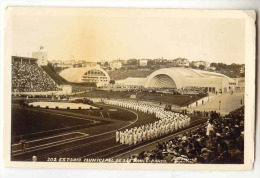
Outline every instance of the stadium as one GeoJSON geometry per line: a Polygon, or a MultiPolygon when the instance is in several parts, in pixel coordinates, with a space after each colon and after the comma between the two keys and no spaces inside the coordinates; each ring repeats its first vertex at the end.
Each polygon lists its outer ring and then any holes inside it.
{"type": "Polygon", "coordinates": [[[211,93],[219,92],[223,92],[225,93],[235,89],[236,82],[232,79],[222,74],[217,73],[198,70],[187,68],[173,67],[175,68],[166,68],[157,70],[151,74],[146,78],[128,78],[124,80],[117,82],[123,85],[138,85],[143,86],[146,88],[174,88],[181,89],[187,87],[193,86],[205,88],[206,92],[213,92],[211,93]]]}
{"type": "Polygon", "coordinates": [[[119,162],[123,159],[129,162],[164,163],[233,163],[242,164],[244,160],[243,154],[244,142],[244,123],[243,92],[236,91],[237,81],[222,74],[194,69],[177,67],[160,69],[153,72],[145,78],[128,78],[116,81],[112,84],[107,71],[98,66],[77,67],[65,69],[58,74],[47,61],[47,54],[43,52],[38,52],[31,58],[12,56],[12,83],[11,156],[12,161],[67,162],[97,162],[101,159],[108,159],[115,162],[119,162]]]}

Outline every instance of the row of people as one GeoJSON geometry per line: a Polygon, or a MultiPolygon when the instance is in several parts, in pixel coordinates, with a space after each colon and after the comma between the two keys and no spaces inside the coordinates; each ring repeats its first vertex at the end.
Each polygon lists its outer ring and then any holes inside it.
{"type": "Polygon", "coordinates": [[[133,91],[135,92],[144,90],[144,87],[136,85],[126,85],[114,84],[110,84],[99,88],[100,90],[104,90],[119,91],[133,91]]]}
{"type": "Polygon", "coordinates": [[[177,91],[181,94],[194,94],[192,95],[197,94],[206,93],[204,88],[200,87],[192,86],[187,86],[189,87],[185,87],[181,89],[177,89],[177,91]]]}
{"type": "Polygon", "coordinates": [[[182,128],[189,126],[190,122],[190,118],[186,115],[184,115],[170,111],[166,111],[162,108],[158,106],[148,105],[150,104],[139,103],[134,101],[130,101],[109,99],[105,99],[103,103],[122,107],[139,111],[148,114],[154,114],[156,118],[160,119],[159,120],[155,122],[132,128],[121,131],[117,131],[116,134],[116,141],[122,143],[120,144],[125,144],[130,145],[140,143],[140,142],[152,139],[165,135],[182,128]]]}
{"type": "Polygon", "coordinates": [[[100,90],[104,90],[109,91],[107,90],[114,91],[125,91],[142,92],[148,92],[163,93],[168,94],[166,93],[175,94],[182,94],[180,95],[188,94],[195,95],[202,94],[206,94],[206,92],[204,88],[202,87],[191,86],[179,89],[157,88],[145,88],[141,86],[135,85],[123,85],[113,84],[115,85],[110,84],[99,88],[100,90]]]}

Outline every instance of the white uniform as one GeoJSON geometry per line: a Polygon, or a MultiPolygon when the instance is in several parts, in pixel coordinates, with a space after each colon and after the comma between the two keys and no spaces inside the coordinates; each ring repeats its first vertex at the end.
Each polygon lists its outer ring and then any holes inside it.
{"type": "Polygon", "coordinates": [[[120,137],[119,132],[120,131],[116,131],[116,142],[119,142],[120,137]]]}
{"type": "Polygon", "coordinates": [[[137,137],[137,133],[134,133],[134,145],[136,145],[138,140],[137,137]]]}
{"type": "Polygon", "coordinates": [[[140,142],[144,140],[148,140],[163,135],[167,134],[190,125],[190,117],[177,113],[175,113],[171,111],[164,111],[164,109],[160,107],[147,104],[139,103],[131,101],[118,100],[112,99],[103,99],[104,103],[107,104],[118,106],[122,107],[136,110],[148,114],[154,114],[156,118],[160,120],[150,124],[143,125],[139,127],[131,128],[130,130],[126,129],[125,131],[117,131],[116,134],[116,142],[120,142],[122,144],[137,144],[137,142],[140,142]]]}
{"type": "Polygon", "coordinates": [[[133,143],[133,138],[132,133],[130,133],[129,138],[129,145],[132,145],[133,143]]]}

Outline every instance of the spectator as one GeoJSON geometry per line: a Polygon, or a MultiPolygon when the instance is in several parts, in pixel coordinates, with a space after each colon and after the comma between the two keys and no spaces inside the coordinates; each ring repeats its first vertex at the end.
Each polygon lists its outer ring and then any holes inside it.
{"type": "MultiPolygon", "coordinates": [[[[158,143],[156,149],[143,153],[147,153],[149,152],[149,159],[156,158],[154,159],[165,160],[170,163],[201,163],[224,164],[242,164],[244,160],[244,106],[231,112],[227,116],[223,117],[214,112],[211,112],[211,117],[208,122],[209,123],[204,124],[199,128],[191,132],[186,133],[177,137],[173,138],[167,142],[163,142],[162,144],[158,143]]],[[[138,159],[146,158],[148,155],[146,154],[139,154],[138,159]]]]}
{"type": "Polygon", "coordinates": [[[12,91],[15,92],[37,92],[54,91],[58,90],[56,83],[52,80],[48,74],[35,63],[23,63],[16,61],[15,60],[12,64],[12,91]]]}
{"type": "Polygon", "coordinates": [[[207,131],[206,135],[209,136],[210,131],[214,131],[214,128],[212,120],[209,120],[209,122],[207,126],[207,131]]]}

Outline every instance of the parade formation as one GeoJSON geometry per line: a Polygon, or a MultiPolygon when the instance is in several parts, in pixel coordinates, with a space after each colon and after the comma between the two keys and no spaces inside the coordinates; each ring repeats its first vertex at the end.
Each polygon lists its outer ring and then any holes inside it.
{"type": "Polygon", "coordinates": [[[131,101],[107,99],[103,101],[105,102],[103,103],[121,107],[122,107],[135,110],[138,111],[148,114],[154,114],[156,118],[160,119],[159,120],[155,122],[147,124],[137,127],[120,131],[118,130],[116,133],[116,142],[120,142],[121,144],[130,145],[135,145],[138,143],[156,138],[173,132],[173,131],[177,131],[179,129],[184,128],[190,125],[190,119],[191,118],[186,115],[184,115],[170,111],[165,111],[163,108],[146,104],[131,101]]]}

